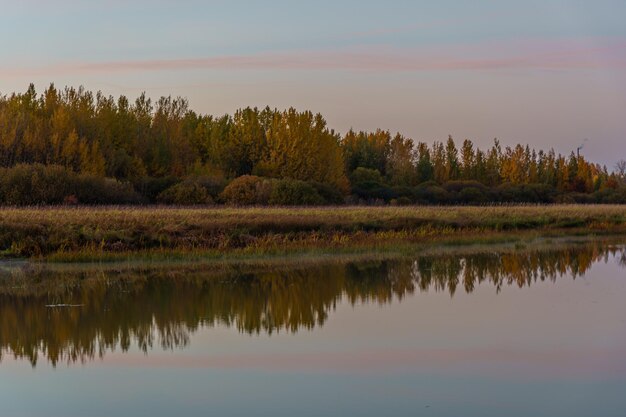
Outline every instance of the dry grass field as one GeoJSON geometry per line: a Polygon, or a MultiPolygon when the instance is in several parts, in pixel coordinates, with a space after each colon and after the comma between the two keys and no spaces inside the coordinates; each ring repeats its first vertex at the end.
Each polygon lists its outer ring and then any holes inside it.
{"type": "Polygon", "coordinates": [[[425,242],[444,238],[453,239],[478,240],[522,233],[559,235],[563,234],[626,233],[626,206],[559,205],[549,206],[437,207],[352,207],[300,208],[210,208],[112,207],[0,208],[0,257],[44,258],[72,260],[72,255],[99,258],[106,254],[126,254],[144,251],[169,252],[206,252],[221,253],[240,252],[259,253],[301,248],[341,248],[352,245],[367,246],[405,242],[425,242]]]}

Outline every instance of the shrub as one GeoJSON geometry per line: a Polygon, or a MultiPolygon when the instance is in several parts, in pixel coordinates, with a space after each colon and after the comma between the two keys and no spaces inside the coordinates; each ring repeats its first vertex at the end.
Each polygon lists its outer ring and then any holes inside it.
{"type": "Polygon", "coordinates": [[[4,169],[0,173],[0,203],[10,205],[88,204],[133,204],[140,203],[141,199],[130,184],[122,183],[115,180],[96,176],[79,174],[60,166],[36,164],[23,164],[4,169]]]}
{"type": "Polygon", "coordinates": [[[344,204],[345,200],[344,195],[338,189],[331,185],[323,183],[315,182],[309,182],[315,188],[318,193],[322,198],[326,204],[337,205],[344,204]]]}
{"type": "Polygon", "coordinates": [[[81,175],[76,178],[75,187],[75,194],[80,204],[88,204],[92,205],[99,204],[139,204],[143,202],[142,198],[134,189],[130,183],[124,183],[111,178],[106,178],[89,175],[81,175]]]}
{"type": "Polygon", "coordinates": [[[157,196],[169,188],[179,183],[180,180],[171,176],[158,178],[148,177],[144,177],[134,183],[135,190],[145,198],[149,202],[153,203],[157,201],[157,196]]]}
{"type": "Polygon", "coordinates": [[[414,199],[414,188],[405,186],[395,186],[391,188],[394,195],[398,200],[401,198],[405,198],[409,200],[411,203],[414,199]]]}
{"type": "Polygon", "coordinates": [[[527,184],[519,185],[508,183],[504,183],[493,190],[493,200],[510,203],[551,203],[556,201],[556,190],[551,186],[543,184],[527,184]]]}
{"type": "Polygon", "coordinates": [[[60,166],[47,166],[40,164],[21,164],[7,169],[3,169],[0,178],[0,196],[3,204],[12,205],[30,205],[53,204],[61,204],[64,200],[66,196],[73,194],[72,184],[76,176],[73,172],[67,170],[60,166]]]}
{"type": "Polygon", "coordinates": [[[429,180],[421,183],[416,186],[419,187],[424,187],[422,188],[431,187],[439,187],[440,185],[439,183],[433,180],[429,180]]]}
{"type": "Polygon", "coordinates": [[[451,198],[450,194],[446,190],[435,183],[429,182],[428,183],[424,183],[418,186],[414,189],[414,193],[416,202],[423,204],[445,204],[449,202],[451,198]]]}
{"type": "Polygon", "coordinates": [[[182,182],[171,187],[160,193],[157,197],[157,201],[160,203],[182,205],[189,205],[212,204],[213,200],[211,196],[208,193],[206,189],[196,182],[182,182]]]}
{"type": "Polygon", "coordinates": [[[572,192],[567,195],[574,203],[581,204],[591,204],[595,202],[595,199],[590,195],[578,192],[572,192]]]}
{"type": "Polygon", "coordinates": [[[481,204],[487,202],[488,200],[487,196],[480,189],[474,188],[464,188],[458,193],[457,198],[458,201],[465,204],[481,204]]]}
{"type": "Polygon", "coordinates": [[[393,191],[390,187],[376,183],[371,183],[361,183],[357,185],[352,187],[352,193],[361,199],[371,202],[376,200],[389,201],[396,197],[393,191]]]}
{"type": "Polygon", "coordinates": [[[477,181],[471,180],[466,181],[450,181],[446,183],[443,187],[446,191],[459,193],[464,190],[469,188],[472,189],[476,189],[484,193],[487,191],[488,187],[481,183],[477,181]]]}
{"type": "Polygon", "coordinates": [[[393,206],[407,206],[412,204],[412,200],[410,198],[406,197],[399,197],[396,199],[392,199],[389,203],[393,206]]]}
{"type": "Polygon", "coordinates": [[[212,176],[200,175],[202,176],[191,176],[184,181],[188,183],[193,183],[197,184],[205,189],[208,195],[214,200],[218,198],[221,192],[225,189],[226,183],[224,179],[220,177],[212,176]]]}
{"type": "Polygon", "coordinates": [[[509,183],[504,183],[499,185],[495,190],[496,199],[500,202],[510,203],[517,202],[522,202],[523,200],[520,195],[519,189],[516,185],[509,183]]]}
{"type": "Polygon", "coordinates": [[[220,195],[221,200],[228,204],[237,205],[248,205],[267,204],[271,193],[271,180],[256,176],[246,175],[237,178],[230,182],[225,188],[220,195]]]}
{"type": "Polygon", "coordinates": [[[614,190],[609,188],[601,190],[593,194],[594,200],[599,203],[606,204],[626,204],[626,187],[623,186],[614,190]]]}
{"type": "Polygon", "coordinates": [[[383,179],[381,174],[378,170],[374,169],[370,169],[362,167],[357,167],[352,173],[350,177],[350,181],[352,185],[360,183],[371,182],[381,184],[383,183],[383,179]]]}
{"type": "Polygon", "coordinates": [[[292,179],[275,180],[272,185],[272,189],[269,200],[269,203],[275,205],[319,205],[324,203],[323,199],[312,185],[306,182],[292,179]]]}
{"type": "Polygon", "coordinates": [[[155,200],[160,203],[166,204],[187,205],[212,204],[224,187],[222,179],[206,176],[190,176],[182,182],[174,184],[168,188],[160,192],[157,196],[155,200]]]}
{"type": "Polygon", "coordinates": [[[553,203],[556,196],[556,189],[552,186],[545,184],[536,183],[538,184],[530,184],[522,186],[527,193],[531,193],[536,199],[535,201],[539,203],[553,203]]]}
{"type": "Polygon", "coordinates": [[[351,174],[352,193],[360,199],[371,203],[377,201],[389,201],[396,197],[396,196],[392,189],[384,183],[382,176],[378,170],[359,167],[351,174]]]}
{"type": "Polygon", "coordinates": [[[556,197],[555,202],[558,204],[575,204],[575,201],[573,197],[569,194],[563,194],[556,197]]]}

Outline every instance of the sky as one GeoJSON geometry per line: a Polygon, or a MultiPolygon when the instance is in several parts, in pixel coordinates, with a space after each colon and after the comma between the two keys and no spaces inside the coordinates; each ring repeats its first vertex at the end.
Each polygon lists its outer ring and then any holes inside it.
{"type": "Polygon", "coordinates": [[[339,0],[294,1],[160,0],[0,0],[0,94],[25,91],[32,81],[40,93],[52,82],[58,87],[80,86],[116,96],[122,94],[132,98],[144,91],[154,99],[163,95],[184,96],[196,112],[220,115],[247,106],[294,107],[322,113],[331,127],[342,133],[351,128],[359,130],[387,129],[427,143],[452,136],[459,141],[468,138],[487,148],[497,136],[503,145],[525,144],[568,154],[584,142],[583,155],[610,167],[626,155],[626,1],[501,0],[497,1],[339,0]]]}

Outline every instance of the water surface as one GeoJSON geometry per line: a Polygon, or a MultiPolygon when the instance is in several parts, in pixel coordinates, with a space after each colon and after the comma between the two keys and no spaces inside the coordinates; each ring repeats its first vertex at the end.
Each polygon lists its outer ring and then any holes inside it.
{"type": "Polygon", "coordinates": [[[157,268],[115,268],[100,266],[73,268],[7,264],[0,266],[0,416],[204,416],[208,415],[313,416],[355,415],[366,416],[626,416],[626,244],[603,240],[510,247],[435,250],[393,260],[365,260],[317,259],[313,261],[217,266],[165,266],[157,268]]]}

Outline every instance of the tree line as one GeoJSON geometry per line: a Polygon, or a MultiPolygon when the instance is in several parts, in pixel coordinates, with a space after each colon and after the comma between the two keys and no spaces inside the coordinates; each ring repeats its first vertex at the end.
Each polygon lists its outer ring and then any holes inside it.
{"type": "Polygon", "coordinates": [[[0,204],[157,202],[174,204],[229,203],[240,204],[411,203],[564,202],[626,202],[626,163],[620,163],[613,172],[574,153],[566,156],[521,145],[503,147],[497,139],[489,149],[480,149],[467,139],[457,145],[452,137],[431,145],[383,130],[368,132],[350,130],[344,136],[329,128],[323,116],[307,111],[248,108],[237,110],[234,115],[214,116],[195,113],[184,98],[162,97],[154,102],[143,93],[132,103],[125,95],[117,98],[79,88],[66,87],[62,91],[51,85],[39,96],[31,83],[26,92],[0,96],[0,204]],[[50,188],[56,188],[55,195],[48,195],[50,188]]]}

